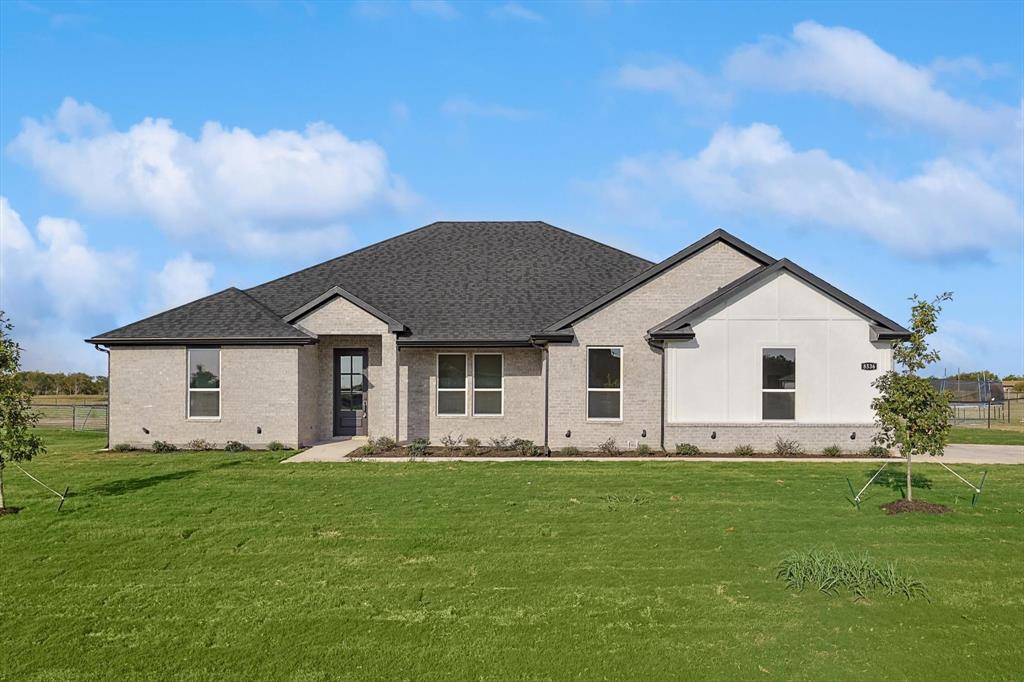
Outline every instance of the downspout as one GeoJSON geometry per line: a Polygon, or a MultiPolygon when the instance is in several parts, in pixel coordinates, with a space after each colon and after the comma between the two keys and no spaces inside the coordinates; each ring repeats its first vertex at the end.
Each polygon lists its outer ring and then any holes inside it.
{"type": "Polygon", "coordinates": [[[401,367],[400,356],[401,346],[398,346],[396,334],[395,345],[396,343],[395,360],[396,365],[395,368],[395,428],[394,436],[397,443],[401,440],[400,423],[401,425],[401,367]]]}
{"type": "Polygon", "coordinates": [[[110,348],[101,348],[100,344],[94,344],[94,347],[99,351],[106,353],[107,357],[108,400],[108,407],[106,423],[106,448],[109,452],[111,446],[110,441],[110,428],[111,406],[111,389],[110,368],[111,364],[110,355],[110,348]]]}
{"type": "Polygon", "coordinates": [[[665,427],[666,399],[666,359],[665,346],[661,345],[660,349],[661,355],[661,394],[660,417],[660,447],[663,452],[665,449],[665,427]]]}

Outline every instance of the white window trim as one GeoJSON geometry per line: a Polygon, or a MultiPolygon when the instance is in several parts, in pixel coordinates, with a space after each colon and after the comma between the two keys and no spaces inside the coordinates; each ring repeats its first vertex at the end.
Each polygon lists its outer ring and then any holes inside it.
{"type": "Polygon", "coordinates": [[[187,346],[186,351],[186,418],[190,421],[220,421],[223,413],[222,397],[221,393],[222,383],[222,347],[200,346],[187,346]],[[191,380],[190,371],[191,362],[189,353],[193,350],[216,350],[218,359],[217,375],[218,381],[218,388],[192,388],[190,385],[191,380]],[[192,416],[190,394],[193,392],[214,392],[218,393],[218,412],[217,416],[192,416]]]}
{"type": "MultiPolygon", "coordinates": [[[[789,389],[767,389],[763,387],[764,379],[763,371],[764,351],[768,349],[783,350],[793,350],[794,354],[794,363],[797,363],[798,349],[797,344],[776,343],[778,344],[764,345],[760,347],[760,370],[758,374],[761,385],[760,390],[762,397],[764,393],[792,393],[794,396],[794,415],[793,419],[769,419],[764,417],[764,409],[763,396],[760,402],[761,406],[761,421],[768,423],[793,424],[798,421],[796,396],[797,388],[789,389]]],[[[794,384],[798,385],[796,372],[799,366],[797,364],[797,369],[794,374],[794,384]]]]}
{"type": "Polygon", "coordinates": [[[466,353],[451,353],[447,352],[443,353],[438,352],[435,356],[435,415],[440,418],[457,417],[464,417],[468,415],[468,411],[469,398],[468,394],[469,382],[469,370],[466,353]],[[464,365],[464,384],[463,388],[442,388],[440,385],[440,371],[439,364],[441,355],[452,356],[458,355],[462,356],[464,365]],[[440,402],[439,398],[441,392],[462,392],[464,395],[464,408],[462,413],[440,413],[440,402]]]}
{"type": "Polygon", "coordinates": [[[617,423],[623,421],[624,409],[623,389],[624,385],[624,350],[622,346],[587,346],[587,356],[585,382],[586,392],[586,399],[584,402],[584,414],[586,421],[591,422],[617,423]],[[590,350],[603,350],[601,349],[616,350],[620,351],[620,365],[619,388],[589,388],[589,380],[590,350]],[[589,417],[589,396],[591,392],[618,392],[619,396],[619,416],[616,418],[611,418],[589,417]]]}
{"type": "Polygon", "coordinates": [[[504,416],[504,354],[501,352],[483,352],[481,353],[473,353],[473,371],[472,375],[473,389],[473,417],[486,418],[499,418],[504,416]],[[498,388],[476,388],[476,370],[475,361],[477,356],[498,356],[501,360],[501,386],[498,388]],[[484,392],[499,392],[501,396],[501,405],[499,413],[478,414],[476,410],[476,395],[477,391],[484,392]]]}

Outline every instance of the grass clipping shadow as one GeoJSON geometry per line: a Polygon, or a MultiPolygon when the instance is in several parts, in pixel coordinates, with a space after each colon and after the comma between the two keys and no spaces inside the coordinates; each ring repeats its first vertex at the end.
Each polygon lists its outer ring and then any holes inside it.
{"type": "Polygon", "coordinates": [[[931,601],[927,588],[922,582],[905,574],[894,562],[877,563],[868,555],[845,555],[837,551],[812,550],[793,554],[779,563],[776,576],[786,584],[787,589],[802,591],[811,588],[832,596],[837,596],[842,589],[848,592],[857,600],[867,599],[869,594],[877,592],[890,596],[899,596],[909,600],[920,598],[931,601]]]}

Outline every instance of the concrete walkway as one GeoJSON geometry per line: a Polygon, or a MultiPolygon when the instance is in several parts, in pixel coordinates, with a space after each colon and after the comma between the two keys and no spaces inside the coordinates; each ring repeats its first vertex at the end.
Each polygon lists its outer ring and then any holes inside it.
{"type": "MultiPolygon", "coordinates": [[[[391,463],[416,461],[421,462],[451,462],[455,461],[476,462],[729,462],[737,463],[784,462],[837,464],[844,463],[875,463],[887,461],[900,462],[902,458],[834,458],[778,457],[737,458],[719,457],[619,457],[609,458],[587,457],[557,457],[515,458],[481,456],[475,457],[413,457],[362,458],[350,455],[367,441],[365,436],[341,441],[333,441],[316,445],[284,461],[284,463],[357,461],[391,463]]],[[[927,456],[915,457],[914,462],[942,461],[947,464],[1024,464],[1024,446],[986,445],[948,445],[941,459],[927,456]]]]}
{"type": "Polygon", "coordinates": [[[282,463],[320,462],[339,462],[348,460],[350,454],[368,442],[368,438],[364,435],[350,438],[333,440],[317,444],[283,461],[282,463]]]}

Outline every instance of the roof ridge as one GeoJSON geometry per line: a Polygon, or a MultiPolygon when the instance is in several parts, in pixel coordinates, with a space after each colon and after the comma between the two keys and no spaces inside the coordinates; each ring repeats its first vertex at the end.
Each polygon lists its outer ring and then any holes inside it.
{"type": "MultiPolygon", "coordinates": [[[[278,315],[270,308],[244,290],[238,290],[243,296],[269,315],[283,324],[290,326],[311,338],[316,338],[307,332],[299,327],[288,322],[278,315]]],[[[230,287],[233,289],[236,287],[230,287]]]]}

